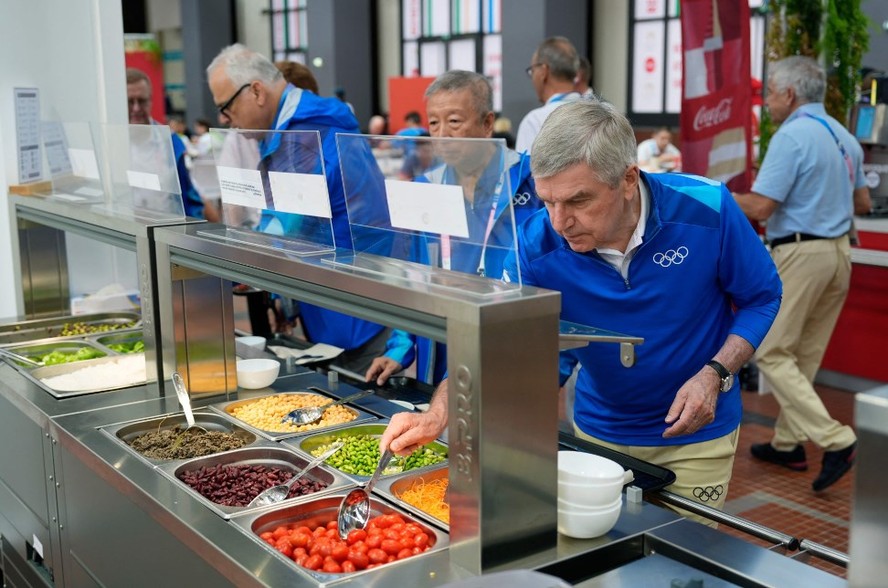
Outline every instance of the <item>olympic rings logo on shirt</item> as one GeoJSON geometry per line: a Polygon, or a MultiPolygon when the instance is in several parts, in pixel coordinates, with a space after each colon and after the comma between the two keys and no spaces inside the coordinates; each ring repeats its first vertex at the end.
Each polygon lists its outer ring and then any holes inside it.
{"type": "Polygon", "coordinates": [[[665,252],[659,252],[653,255],[653,261],[662,267],[666,268],[674,264],[677,265],[682,263],[684,259],[688,256],[689,252],[688,248],[684,246],[680,246],[676,249],[670,249],[665,252]]]}
{"type": "Polygon", "coordinates": [[[693,496],[702,502],[717,501],[724,492],[724,487],[720,484],[716,486],[698,487],[693,488],[693,496]]]}
{"type": "Polygon", "coordinates": [[[514,206],[518,206],[526,204],[531,200],[532,194],[528,192],[522,193],[515,193],[512,198],[512,202],[514,206]]]}

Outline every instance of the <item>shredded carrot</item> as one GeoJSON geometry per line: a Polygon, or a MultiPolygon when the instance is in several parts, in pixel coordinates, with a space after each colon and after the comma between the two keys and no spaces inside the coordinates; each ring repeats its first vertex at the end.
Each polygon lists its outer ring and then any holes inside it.
{"type": "Polygon", "coordinates": [[[443,478],[427,481],[420,478],[412,483],[412,485],[399,496],[400,499],[442,521],[449,524],[450,514],[449,504],[445,502],[444,497],[449,482],[448,478],[443,478]]]}

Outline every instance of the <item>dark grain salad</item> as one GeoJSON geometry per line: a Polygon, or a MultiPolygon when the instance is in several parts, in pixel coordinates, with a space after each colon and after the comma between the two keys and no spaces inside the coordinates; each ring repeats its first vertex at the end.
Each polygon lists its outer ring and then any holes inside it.
{"type": "Polygon", "coordinates": [[[209,455],[225,451],[241,448],[247,444],[248,440],[234,433],[193,428],[186,430],[178,426],[174,428],[148,432],[138,436],[127,442],[133,449],[148,458],[168,460],[177,459],[184,459],[209,455]]]}

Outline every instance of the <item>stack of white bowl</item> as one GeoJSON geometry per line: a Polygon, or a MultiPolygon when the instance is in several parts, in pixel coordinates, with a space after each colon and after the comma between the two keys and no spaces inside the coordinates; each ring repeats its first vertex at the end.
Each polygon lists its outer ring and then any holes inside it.
{"type": "Polygon", "coordinates": [[[589,538],[598,537],[608,532],[615,524],[620,515],[622,504],[622,489],[625,482],[631,479],[632,474],[614,461],[597,455],[574,451],[558,451],[558,531],[565,535],[576,538],[589,538]]]}

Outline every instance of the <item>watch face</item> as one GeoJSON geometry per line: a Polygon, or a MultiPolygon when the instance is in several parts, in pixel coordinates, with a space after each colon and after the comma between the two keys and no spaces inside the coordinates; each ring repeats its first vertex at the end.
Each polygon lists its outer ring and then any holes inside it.
{"type": "Polygon", "coordinates": [[[721,380],[721,391],[726,392],[730,390],[733,386],[734,380],[734,374],[730,374],[729,376],[721,380]]]}

